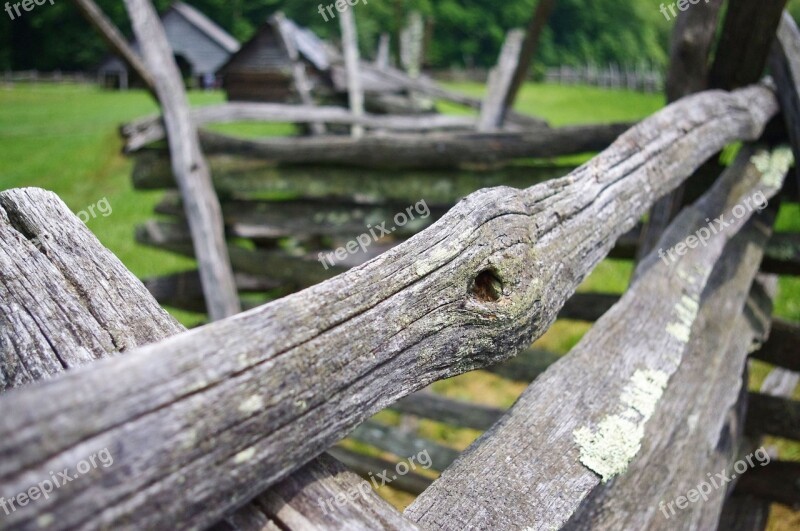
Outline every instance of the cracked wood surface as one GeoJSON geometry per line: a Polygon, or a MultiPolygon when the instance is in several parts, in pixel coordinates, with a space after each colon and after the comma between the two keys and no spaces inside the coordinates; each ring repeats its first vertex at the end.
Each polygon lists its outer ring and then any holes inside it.
{"type": "MultiPolygon", "coordinates": [[[[114,255],[107,250],[54,194],[35,189],[23,189],[0,193],[0,306],[0,393],[43,379],[99,358],[114,356],[186,331],[154,301],[142,284],[114,255]]],[[[258,514],[271,525],[288,522],[285,514],[300,511],[309,523],[322,519],[328,529],[370,529],[376,526],[392,529],[415,529],[400,514],[370,490],[358,489],[364,482],[330,458],[322,456],[258,497],[281,501],[273,513],[252,504],[227,518],[242,525],[236,529],[244,529],[245,516],[258,514]],[[318,499],[336,498],[358,491],[362,496],[343,509],[337,504],[335,512],[318,507],[318,499]]],[[[290,529],[314,529],[300,522],[292,522],[290,529]]],[[[97,522],[88,522],[87,527],[95,527],[97,522]]],[[[60,528],[57,522],[50,529],[60,528]]]]}
{"type": "MultiPolygon", "coordinates": [[[[698,306],[711,276],[711,270],[742,223],[713,235],[706,247],[698,246],[677,261],[667,264],[653,252],[637,268],[632,285],[613,308],[603,315],[573,350],[538,378],[504,417],[464,452],[404,513],[425,528],[460,529],[465,527],[492,528],[525,527],[548,529],[565,526],[588,498],[602,491],[602,482],[622,474],[658,425],[647,420],[670,400],[661,396],[661,387],[678,369],[682,360],[692,351],[691,338],[698,333],[698,306]],[[490,503],[474,504],[476,498],[490,503]],[[649,381],[641,384],[644,374],[649,381]]],[[[745,147],[735,163],[700,201],[679,215],[658,243],[667,250],[721,214],[729,216],[732,208],[759,190],[768,198],[777,193],[788,165],[779,177],[763,174],[751,160],[753,150],[745,147]]],[[[753,248],[741,268],[755,276],[762,251],[753,248]]],[[[747,247],[746,241],[737,255],[730,259],[735,264],[747,247]]],[[[630,476],[623,474],[612,485],[625,481],[630,476]]],[[[749,292],[750,281],[746,283],[743,297],[749,292]]],[[[636,515],[649,509],[646,503],[636,515]]]]}
{"type": "Polygon", "coordinates": [[[0,420],[0,487],[11,492],[22,491],[50,470],[65,467],[105,446],[114,454],[116,466],[105,471],[101,484],[82,482],[44,502],[24,507],[9,517],[13,523],[31,522],[38,511],[47,511],[65,526],[80,526],[91,519],[111,526],[135,519],[139,527],[155,527],[181,521],[189,528],[212,523],[314,458],[369,417],[400,398],[441,379],[495,363],[518,352],[547,330],[565,301],[623,233],[629,231],[655,200],[677,186],[710,156],[732,141],[756,139],[778,107],[771,89],[755,86],[732,93],[710,92],[688,98],[655,114],[618,139],[611,148],[566,177],[524,190],[500,188],[481,191],[466,198],[430,228],[370,262],[312,288],[251,311],[138,349],[132,355],[97,363],[0,398],[0,405],[7,413],[0,420]]]}
{"type": "Polygon", "coordinates": [[[702,296],[701,306],[684,359],[672,380],[646,429],[641,450],[624,475],[613,482],[594,490],[565,528],[606,530],[627,529],[669,530],[680,529],[714,529],[719,520],[726,494],[726,488],[712,489],[697,503],[691,503],[684,509],[668,504],[708,480],[707,475],[731,468],[741,450],[742,421],[735,414],[741,403],[739,399],[747,391],[742,376],[745,372],[748,351],[768,334],[771,315],[771,300],[776,290],[776,280],[766,289],[759,283],[752,284],[775,217],[768,215],[751,220],[731,242],[712,273],[711,279],[702,296]]]}

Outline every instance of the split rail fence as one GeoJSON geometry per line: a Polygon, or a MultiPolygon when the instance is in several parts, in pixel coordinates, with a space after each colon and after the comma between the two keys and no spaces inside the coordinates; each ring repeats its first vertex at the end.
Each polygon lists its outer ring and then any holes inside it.
{"type": "MultiPolygon", "coordinates": [[[[770,127],[782,115],[793,147],[800,147],[800,31],[784,17],[772,55],[774,81],[688,95],[627,130],[611,125],[561,129],[541,127],[489,132],[380,133],[363,137],[243,140],[203,131],[200,136],[222,209],[230,258],[246,312],[187,332],[157,304],[203,311],[199,273],[138,281],[53,194],[32,188],[0,192],[0,469],[0,496],[13,497],[105,448],[115,460],[0,517],[9,529],[392,529],[620,529],[763,529],[769,503],[800,504],[797,463],[773,459],[670,515],[669,503],[759,447],[764,434],[798,440],[799,402],[792,400],[800,369],[798,325],[771,318],[778,274],[800,273],[799,235],[773,231],[779,202],[799,199],[788,150],[772,145],[770,127]],[[632,284],[624,294],[574,293],[594,268],[608,256],[633,261],[645,229],[640,222],[655,203],[683,186],[689,203],[660,230],[654,248],[636,263],[632,284]],[[395,465],[334,446],[347,436],[403,459],[426,449],[439,479],[407,473],[391,486],[420,495],[402,514],[385,502],[351,470],[366,476],[395,465]],[[426,390],[433,382],[477,369],[531,384],[507,411],[439,396],[426,390]],[[384,409],[484,432],[464,453],[370,418],[384,409]],[[431,213],[327,270],[316,258],[424,199],[431,213]],[[529,348],[559,318],[595,322],[588,334],[565,356],[529,348]],[[598,150],[603,152],[575,170],[524,164],[522,160],[598,150]],[[753,358],[776,365],[758,392],[748,392],[748,363],[753,358]],[[704,245],[687,245],[688,239],[721,217],[736,222],[712,232],[704,245]],[[707,162],[735,141],[744,145],[728,166],[707,162]],[[757,195],[769,203],[765,209],[739,209],[757,195]],[[661,259],[657,250],[682,249],[678,260],[661,259]]],[[[154,143],[165,135],[152,117],[122,129],[136,158],[134,182],[141,189],[175,188],[168,157],[154,143]]],[[[178,193],[169,190],[156,211],[168,218],[146,223],[137,232],[138,241],[189,256],[194,252],[178,193]]],[[[227,107],[222,119],[260,119],[285,107],[227,107]]],[[[290,119],[312,123],[353,122],[339,111],[316,110],[290,119]]],[[[781,11],[759,5],[759,21],[781,11]]],[[[194,114],[194,122],[215,121],[208,110],[194,114]]]]}

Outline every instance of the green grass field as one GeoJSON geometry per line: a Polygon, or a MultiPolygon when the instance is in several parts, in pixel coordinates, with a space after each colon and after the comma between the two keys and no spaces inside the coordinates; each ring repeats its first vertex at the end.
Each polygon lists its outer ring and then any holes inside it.
{"type": "MultiPolygon", "coordinates": [[[[91,219],[87,224],[103,243],[119,257],[127,267],[140,277],[160,275],[193,268],[193,261],[134,244],[134,226],[149,218],[162,193],[134,191],[131,184],[132,163],[121,154],[121,141],[116,129],[124,122],[156,111],[156,106],[145,92],[137,91],[123,93],[106,91],[90,86],[17,85],[0,89],[0,190],[16,187],[35,186],[55,191],[75,213],[106,197],[113,208],[113,215],[91,219]]],[[[567,87],[530,84],[521,93],[517,110],[543,117],[555,125],[639,120],[663,107],[663,96],[585,87],[567,87]]],[[[467,398],[493,406],[509,407],[525,387],[482,373],[473,373],[434,385],[437,391],[458,398],[467,398]]],[[[631,272],[631,264],[606,260],[587,280],[582,289],[621,293],[626,288],[631,272]]],[[[559,322],[539,341],[540,346],[564,353],[578,341],[589,325],[559,322]]],[[[781,291],[776,304],[776,314],[800,322],[800,280],[781,279],[781,291]]],[[[459,448],[465,448],[478,434],[469,430],[456,430],[423,420],[420,433],[459,448]]],[[[248,124],[233,124],[214,128],[221,131],[248,136],[285,135],[294,131],[292,126],[248,124]]],[[[783,206],[779,219],[779,230],[800,231],[800,206],[783,206]]],[[[223,94],[194,92],[189,96],[193,106],[223,102],[223,94]]],[[[485,87],[479,84],[453,84],[452,87],[474,95],[481,95],[485,87]]],[[[185,325],[198,323],[199,316],[172,311],[185,325]]],[[[440,110],[453,113],[465,111],[452,105],[440,104],[440,110]]],[[[409,501],[400,494],[391,500],[400,506],[409,501]]],[[[783,447],[784,451],[798,459],[796,447],[783,447]]],[[[382,413],[384,421],[397,422],[391,413],[382,413]]],[[[571,162],[584,160],[570,157],[571,162]]]]}

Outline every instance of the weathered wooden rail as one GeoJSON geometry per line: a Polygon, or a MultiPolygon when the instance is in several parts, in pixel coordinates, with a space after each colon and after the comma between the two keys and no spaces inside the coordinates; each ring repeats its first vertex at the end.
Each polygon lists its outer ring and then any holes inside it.
{"type": "MultiPolygon", "coordinates": [[[[69,319],[70,305],[54,305],[62,299],[93,308],[97,285],[116,285],[101,278],[92,284],[79,275],[102,271],[92,253],[52,271],[53,259],[91,247],[85,231],[74,230],[58,203],[37,192],[9,192],[3,195],[5,317],[22,315],[15,308],[43,308],[38,319],[4,322],[4,382],[30,359],[30,345],[38,345],[39,359],[68,360],[68,368],[122,350],[135,352],[79,368],[0,398],[5,414],[0,422],[0,485],[3,493],[22,492],[41,477],[105,446],[115,457],[115,464],[91,481],[74,482],[38,503],[21,507],[5,521],[22,528],[46,521],[56,527],[157,527],[177,522],[186,527],[204,527],[225,518],[228,526],[247,517],[232,513],[258,497],[248,515],[303,527],[280,509],[287,502],[309,522],[333,526],[413,528],[413,524],[380,504],[365,510],[363,500],[341,513],[326,514],[314,500],[320,486],[307,478],[320,477],[327,489],[348,488],[337,482],[341,471],[314,459],[374,413],[438,379],[494,364],[525,348],[548,328],[586,275],[636,223],[654,201],[677,186],[707,158],[733,140],[755,141],[778,108],[772,89],[756,85],[733,93],[709,92],[674,104],[626,132],[606,151],[566,177],[521,190],[497,188],[471,194],[427,229],[369,262],[315,286],[233,318],[153,343],[147,333],[138,342],[124,341],[125,321],[99,326],[94,308],[83,321],[69,319]],[[45,272],[32,284],[8,267],[30,268],[32,260],[45,272]],[[71,270],[66,287],[53,286],[71,270]],[[47,318],[52,327],[37,326],[47,318]]],[[[743,304],[769,236],[770,217],[759,216],[759,220],[733,227],[669,266],[653,255],[640,266],[633,286],[568,357],[545,372],[512,410],[420,497],[405,515],[425,526],[460,527],[463,522],[498,524],[511,517],[501,510],[483,511],[474,501],[481,489],[521,496],[512,486],[529,477],[527,507],[513,522],[567,524],[587,495],[600,496],[600,475],[623,474],[618,462],[610,466],[588,437],[615,408],[626,382],[640,380],[639,371],[660,371],[651,380],[670,390],[682,360],[720,330],[701,326],[704,308],[728,308],[734,319],[743,304]],[[503,456],[504,435],[528,433],[530,442],[512,452],[519,458],[474,461],[495,446],[503,456]],[[526,465],[544,459],[522,454],[550,448],[544,475],[526,465]],[[596,375],[600,363],[612,378],[589,382],[569,374],[596,375]],[[573,485],[568,496],[548,497],[560,483],[573,485]],[[731,292],[708,288],[727,275],[738,280],[724,284],[731,292]],[[568,402],[545,399],[570,387],[568,402]],[[582,426],[588,432],[576,442],[571,433],[582,426]],[[597,352],[616,352],[611,358],[597,358],[597,352]],[[504,486],[501,477],[518,479],[504,486]]],[[[787,170],[786,157],[759,155],[747,147],[715,188],[675,221],[662,242],[667,248],[758,191],[768,198],[776,195],[787,170]]],[[[666,394],[638,419],[635,432],[658,425],[645,419],[669,404],[666,394]]],[[[454,455],[443,449],[436,466],[445,469],[454,455]]],[[[17,385],[67,368],[57,364],[17,385]]],[[[381,445],[383,428],[361,437],[381,445]]],[[[657,433],[642,431],[638,441],[655,441],[657,433]]],[[[626,445],[623,464],[640,454],[626,445]]],[[[484,429],[498,412],[484,412],[484,429]]]]}

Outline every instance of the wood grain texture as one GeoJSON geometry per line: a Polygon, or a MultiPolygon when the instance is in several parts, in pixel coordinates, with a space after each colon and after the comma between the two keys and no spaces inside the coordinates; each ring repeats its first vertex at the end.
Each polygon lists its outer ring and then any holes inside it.
{"type": "MultiPolygon", "coordinates": [[[[562,526],[575,517],[584,500],[602,490],[601,478],[607,480],[623,469],[626,461],[639,453],[639,444],[651,442],[658,423],[646,420],[666,402],[655,390],[646,393],[654,402],[640,403],[631,397],[639,396],[642,377],[653,373],[651,389],[658,380],[673,376],[682,362],[693,350],[701,299],[701,295],[709,285],[713,267],[740,225],[714,235],[707,247],[690,250],[677,262],[665,263],[654,253],[639,265],[631,287],[567,356],[551,367],[529,387],[510,411],[468,449],[446,472],[404,512],[422,526],[440,528],[530,526],[539,530],[562,526]],[[624,428],[619,442],[606,440],[602,433],[614,424],[624,428]],[[474,499],[504,499],[503,505],[475,505],[474,499]],[[585,441],[587,431],[597,438],[595,443],[585,441]],[[553,400],[560,395],[569,400],[553,400]]],[[[766,178],[750,161],[753,150],[745,148],[734,165],[703,198],[677,218],[659,243],[668,249],[705,224],[704,220],[727,212],[744,198],[760,190],[770,197],[779,191],[781,183],[766,178]]],[[[760,260],[760,249],[746,241],[732,247],[739,250],[725,263],[738,264],[753,279],[760,260]]],[[[750,286],[747,280],[737,307],[736,296],[726,303],[738,313],[750,286]]],[[[770,226],[753,225],[766,241],[770,226]]],[[[615,480],[615,485],[629,477],[626,473],[615,480]]]]}
{"type": "MultiPolygon", "coordinates": [[[[372,261],[317,286],[249,312],[138,349],[135,355],[99,362],[47,382],[0,398],[0,407],[8,413],[0,417],[0,487],[11,492],[21,491],[49,470],[69,465],[78,457],[107,446],[118,464],[104,473],[102,486],[85,482],[35,508],[52,514],[65,526],[78,526],[90,519],[108,524],[133,522],[140,527],[155,527],[179,520],[189,527],[211,524],[317,456],[366,419],[401,398],[437,380],[494,364],[527,347],[551,325],[564,302],[624,233],[631,229],[656,198],[675,187],[708,157],[733,140],[757,138],[778,106],[772,91],[756,85],[734,93],[711,92],[688,98],[652,116],[621,137],[611,148],[567,177],[523,190],[500,188],[481,191],[466,198],[432,227],[372,261]]],[[[11,522],[30,522],[35,516],[30,507],[13,514],[11,522]]],[[[723,244],[703,249],[704,259],[713,263],[723,244]]],[[[584,481],[598,480],[585,469],[584,481]]]]}
{"type": "Polygon", "coordinates": [[[725,487],[713,489],[708,476],[731,467],[742,451],[743,421],[737,413],[741,405],[740,397],[747,393],[744,378],[748,351],[768,334],[776,282],[766,289],[758,284],[751,287],[774,217],[765,215],[765,219],[752,220],[730,244],[712,273],[712,278],[701,299],[701,305],[684,360],[672,379],[646,430],[641,450],[624,475],[594,491],[582,504],[581,508],[565,528],[572,529],[647,529],[667,531],[677,529],[713,529],[718,522],[727,491],[725,487]],[[709,486],[705,497],[683,509],[671,503],[704,482],[709,486]]]}
{"type": "Polygon", "coordinates": [[[145,63],[152,75],[164,118],[171,158],[172,169],[182,195],[198,260],[204,293],[211,319],[215,320],[234,315],[240,311],[233,275],[226,249],[220,206],[212,184],[208,166],[200,147],[196,129],[189,116],[189,107],[183,80],[176,64],[164,29],[150,0],[126,0],[125,4],[145,63]]]}
{"type": "MultiPolygon", "coordinates": [[[[788,12],[784,12],[779,25],[776,39],[772,46],[769,58],[770,71],[777,86],[777,91],[782,111],[783,118],[791,143],[796,158],[800,157],[800,30],[793,18],[788,12]]],[[[800,168],[795,167],[796,182],[800,185],[800,168]]]]}
{"type": "MultiPolygon", "coordinates": [[[[36,188],[0,192],[0,286],[3,296],[0,300],[0,392],[52,377],[66,369],[72,369],[96,359],[112,357],[182,332],[184,328],[158,306],[139,280],[125,268],[115,256],[103,247],[85,226],[54,194],[36,188]],[[46,345],[47,349],[36,349],[35,345],[46,345]]],[[[358,489],[364,483],[327,457],[312,462],[266,494],[286,498],[288,505],[304,506],[309,518],[324,519],[326,528],[337,529],[387,527],[391,529],[414,528],[373,492],[367,491],[346,511],[326,511],[311,506],[322,493],[336,498],[358,489]],[[310,485],[309,476],[321,484],[310,485]],[[305,480],[310,486],[298,488],[305,480]]],[[[245,520],[254,525],[253,515],[260,515],[261,526],[277,529],[276,524],[255,506],[250,504],[229,518],[241,525],[245,520]]],[[[87,522],[86,528],[100,527],[98,522],[87,522]]],[[[49,529],[60,529],[66,527],[56,522],[49,529]]],[[[0,494],[16,495],[3,489],[0,494]]],[[[299,525],[291,529],[309,529],[299,525]]]]}
{"type": "Polygon", "coordinates": [[[65,216],[66,207],[53,195],[33,189],[23,189],[0,193],[0,257],[0,392],[49,377],[93,360],[132,350],[139,346],[166,338],[183,328],[153,302],[144,286],[109,252],[102,248],[82,222],[73,216],[65,216]],[[36,208],[25,208],[35,203],[36,208]]]}

